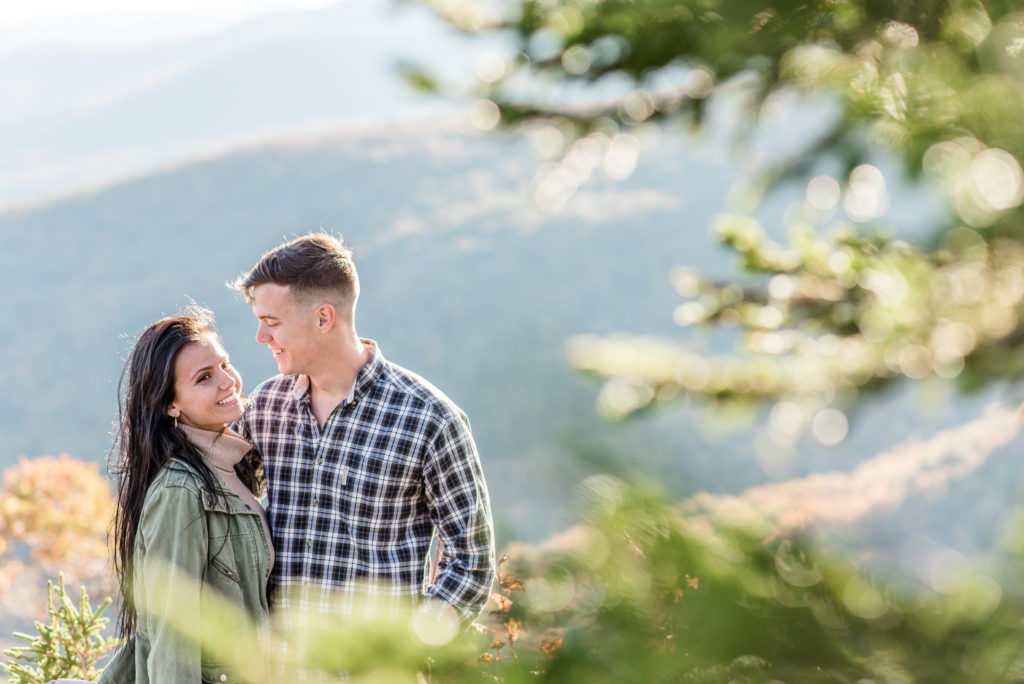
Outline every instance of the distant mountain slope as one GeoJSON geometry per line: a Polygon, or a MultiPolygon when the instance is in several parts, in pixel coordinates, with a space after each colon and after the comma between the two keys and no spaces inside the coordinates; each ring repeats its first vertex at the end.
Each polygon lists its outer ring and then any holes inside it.
{"type": "Polygon", "coordinates": [[[0,58],[0,101],[9,105],[0,109],[0,208],[82,185],[104,183],[185,159],[211,146],[223,147],[308,128],[388,121],[453,110],[457,105],[411,92],[396,75],[396,59],[411,59],[470,74],[475,53],[482,49],[448,31],[422,7],[400,7],[384,0],[342,2],[322,9],[282,12],[200,39],[120,53],[103,54],[62,49],[24,51],[0,58]]]}
{"type": "Polygon", "coordinates": [[[688,518],[706,515],[715,519],[754,524],[767,520],[787,534],[798,534],[818,541],[836,536],[859,547],[899,549],[900,553],[884,562],[891,565],[904,564],[919,575],[933,559],[914,556],[911,546],[921,547],[923,540],[954,546],[971,555],[984,554],[999,545],[1011,506],[1020,489],[1020,466],[1013,467],[1014,457],[1021,448],[1021,416],[1016,407],[992,406],[980,417],[921,439],[910,438],[896,447],[865,459],[851,472],[826,472],[751,488],[736,495],[722,496],[699,493],[679,506],[688,518]],[[957,509],[969,502],[970,512],[957,509]]]}
{"type": "MultiPolygon", "coordinates": [[[[387,357],[428,377],[467,410],[472,420],[504,538],[537,539],[572,520],[572,487],[586,472],[607,471],[659,480],[672,497],[696,491],[736,492],[766,480],[757,463],[758,434],[744,433],[709,441],[698,418],[685,409],[658,413],[621,425],[606,426],[594,413],[595,383],[572,376],[563,359],[563,343],[571,334],[622,330],[679,336],[670,316],[678,300],[666,277],[673,265],[687,262],[717,274],[731,273],[731,258],[709,241],[705,228],[722,204],[736,173],[723,163],[667,141],[643,157],[637,172],[624,182],[592,181],[560,213],[544,214],[529,199],[537,162],[522,139],[468,137],[442,125],[420,125],[247,150],[125,183],[94,195],[69,198],[42,207],[0,214],[0,281],[7,332],[0,340],[0,444],[0,466],[23,454],[70,452],[81,459],[102,460],[109,446],[118,375],[132,336],[153,319],[193,299],[216,310],[225,341],[249,388],[276,371],[269,354],[252,340],[255,325],[247,306],[223,285],[281,240],[320,227],[342,233],[356,251],[364,288],[357,316],[359,333],[377,339],[387,357]]],[[[871,398],[862,409],[846,442],[832,451],[805,447],[780,478],[827,470],[852,470],[863,460],[908,438],[973,418],[993,395],[962,399],[922,414],[915,392],[897,391],[871,398]]],[[[722,340],[697,341],[712,351],[722,340]]]]}
{"type": "Polygon", "coordinates": [[[215,309],[227,344],[249,387],[275,371],[268,352],[254,344],[251,312],[223,285],[283,238],[321,227],[343,233],[356,250],[364,286],[357,319],[360,333],[377,339],[388,357],[427,376],[469,411],[498,504],[511,524],[553,526],[566,511],[565,489],[574,479],[576,442],[599,445],[627,439],[641,451],[655,452],[655,441],[638,429],[611,430],[593,414],[593,391],[572,377],[562,358],[562,342],[573,333],[626,329],[672,331],[671,312],[676,300],[666,274],[682,253],[704,262],[721,260],[705,237],[705,226],[729,184],[732,172],[710,163],[702,169],[700,185],[684,185],[668,170],[680,160],[670,152],[652,158],[629,182],[593,185],[558,215],[542,214],[529,200],[536,162],[523,141],[476,138],[422,125],[402,131],[323,140],[319,145],[277,146],[243,152],[126,183],[95,195],[66,199],[40,208],[0,214],[0,282],[9,319],[18,321],[0,343],[5,395],[0,399],[2,458],[68,451],[81,458],[102,459],[110,441],[118,373],[131,336],[156,317],[194,299],[215,309]],[[561,509],[537,523],[531,506],[560,501],[561,509]]]}

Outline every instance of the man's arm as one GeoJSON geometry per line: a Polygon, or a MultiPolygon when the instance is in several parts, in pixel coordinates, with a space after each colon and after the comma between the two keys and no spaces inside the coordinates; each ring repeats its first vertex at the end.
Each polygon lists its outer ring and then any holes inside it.
{"type": "Polygon", "coordinates": [[[477,451],[465,415],[451,415],[441,427],[431,444],[425,460],[423,472],[426,493],[432,521],[438,530],[440,543],[438,573],[425,593],[427,597],[441,600],[455,607],[463,619],[472,619],[481,611],[488,598],[494,575],[494,553],[493,530],[489,499],[477,451]]]}
{"type": "Polygon", "coordinates": [[[246,405],[243,414],[236,420],[228,425],[228,428],[232,430],[247,440],[252,441],[252,427],[250,423],[250,414],[255,406],[255,401],[251,394],[246,400],[246,405]]]}

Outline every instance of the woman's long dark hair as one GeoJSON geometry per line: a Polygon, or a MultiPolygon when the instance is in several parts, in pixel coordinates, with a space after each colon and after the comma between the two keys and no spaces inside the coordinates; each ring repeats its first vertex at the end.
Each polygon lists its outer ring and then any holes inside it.
{"type": "MultiPolygon", "coordinates": [[[[114,566],[122,596],[118,618],[119,632],[127,637],[135,632],[137,612],[133,588],[133,558],[138,528],[147,491],[154,478],[172,457],[184,461],[197,472],[206,492],[214,493],[221,490],[216,476],[182,430],[178,429],[166,411],[175,398],[175,365],[179,352],[189,343],[202,341],[204,335],[216,336],[212,311],[193,305],[181,315],[162,319],[152,324],[139,336],[121,376],[119,387],[119,423],[117,445],[117,463],[112,470],[118,479],[118,503],[113,525],[113,550],[114,566]]],[[[236,467],[241,480],[259,496],[263,485],[262,464],[253,452],[236,467]]]]}

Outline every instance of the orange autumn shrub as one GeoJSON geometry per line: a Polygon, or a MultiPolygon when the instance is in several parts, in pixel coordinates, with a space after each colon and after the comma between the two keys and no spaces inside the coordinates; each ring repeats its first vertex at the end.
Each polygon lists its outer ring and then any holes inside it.
{"type": "Polygon", "coordinates": [[[0,608],[10,617],[39,617],[45,610],[41,598],[47,580],[63,572],[69,584],[87,586],[96,595],[110,595],[114,588],[108,559],[107,532],[115,507],[115,500],[105,477],[100,473],[98,464],[82,461],[63,454],[31,459],[21,456],[18,463],[4,470],[0,494],[0,608]]]}

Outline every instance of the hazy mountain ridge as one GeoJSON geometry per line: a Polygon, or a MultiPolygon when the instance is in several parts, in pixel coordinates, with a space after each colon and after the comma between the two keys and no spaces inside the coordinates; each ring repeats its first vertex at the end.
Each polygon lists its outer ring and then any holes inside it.
{"type": "MultiPolygon", "coordinates": [[[[722,203],[734,172],[713,159],[695,160],[682,145],[666,144],[644,156],[635,175],[621,183],[593,181],[557,215],[540,212],[529,199],[536,162],[524,140],[471,137],[437,124],[375,131],[250,149],[125,183],[94,195],[69,198],[40,208],[1,213],[0,287],[18,294],[6,304],[17,322],[0,346],[8,393],[0,400],[5,464],[17,456],[68,451],[81,458],[102,461],[109,446],[118,375],[132,336],[149,322],[193,299],[215,309],[225,341],[249,388],[276,371],[268,353],[251,339],[255,326],[247,306],[223,285],[282,239],[320,227],[344,234],[356,252],[364,287],[356,322],[361,334],[377,339],[387,357],[428,377],[470,413],[504,538],[537,539],[571,521],[571,486],[587,473],[603,470],[658,480],[674,498],[698,490],[732,493],[765,481],[754,455],[758,434],[743,431],[719,441],[706,439],[698,416],[686,410],[660,411],[623,425],[602,425],[593,409],[597,383],[574,378],[563,357],[562,344],[572,334],[624,330],[684,337],[670,320],[677,301],[666,276],[677,262],[729,274],[733,260],[707,238],[706,227],[722,203]]],[[[1002,390],[948,404],[937,413],[920,413],[914,391],[892,390],[872,398],[860,409],[847,442],[833,450],[802,447],[786,477],[831,470],[851,470],[866,458],[910,437],[968,420],[1002,390]]]]}
{"type": "Polygon", "coordinates": [[[421,7],[398,8],[386,2],[343,2],[322,9],[279,12],[203,38],[125,52],[107,54],[63,49],[22,51],[0,59],[0,102],[13,103],[0,113],[0,208],[81,186],[107,182],[195,156],[210,148],[268,139],[283,133],[454,111],[455,104],[414,94],[396,77],[396,60],[404,55],[411,59],[420,40],[432,44],[427,63],[471,68],[473,55],[481,49],[441,28],[440,22],[421,7]]]}
{"type": "MultiPolygon", "coordinates": [[[[356,251],[364,283],[358,318],[360,333],[376,338],[389,358],[427,376],[470,413],[489,475],[504,485],[494,499],[512,515],[532,516],[534,512],[511,503],[564,499],[563,471],[574,472],[572,435],[617,432],[601,425],[593,412],[593,390],[571,378],[560,345],[570,334],[632,328],[672,332],[671,309],[676,300],[666,275],[679,254],[698,250],[714,255],[702,231],[717,201],[708,189],[682,191],[664,174],[665,184],[653,192],[642,169],[632,182],[594,186],[614,197],[638,193],[629,213],[601,223],[584,210],[549,216],[532,206],[528,196],[536,162],[523,141],[466,137],[451,130],[427,136],[410,130],[251,150],[125,183],[94,195],[71,198],[42,207],[0,214],[0,228],[8,248],[0,254],[0,285],[15,293],[13,313],[23,321],[0,347],[11,391],[0,403],[11,421],[2,427],[7,463],[17,455],[66,452],[92,460],[103,459],[115,410],[116,380],[130,337],[150,321],[194,298],[216,310],[227,345],[249,386],[275,371],[268,354],[252,341],[253,322],[247,307],[223,285],[283,238],[322,226],[344,234],[356,251]],[[685,205],[690,219],[682,230],[679,209],[685,205]]],[[[618,432],[643,452],[643,430],[628,428],[618,432]]]]}

